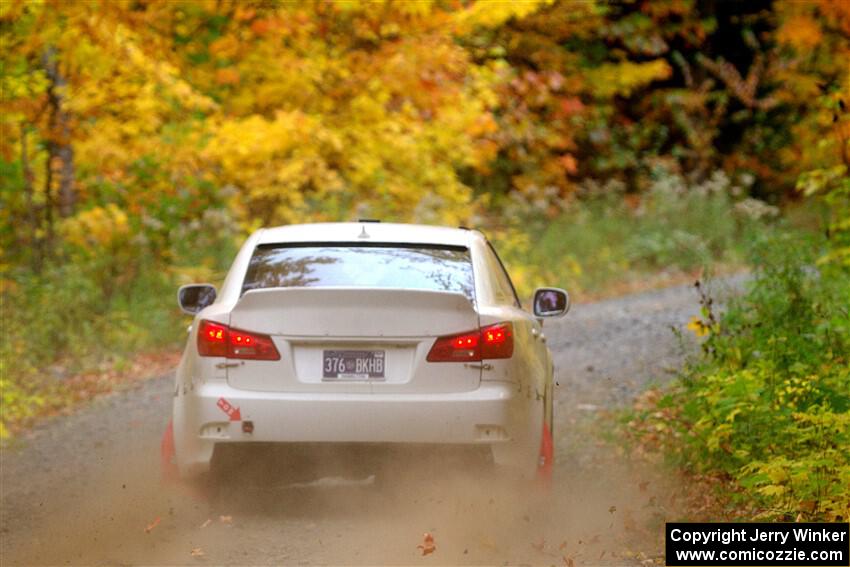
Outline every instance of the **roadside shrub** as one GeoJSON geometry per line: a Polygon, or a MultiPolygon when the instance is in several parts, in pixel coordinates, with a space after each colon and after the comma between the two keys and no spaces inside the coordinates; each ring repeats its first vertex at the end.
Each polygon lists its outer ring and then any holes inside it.
{"type": "Polygon", "coordinates": [[[744,177],[734,181],[719,171],[702,183],[689,183],[684,177],[659,169],[646,193],[641,195],[626,194],[624,185],[614,181],[603,184],[586,182],[580,193],[581,200],[560,204],[562,212],[547,223],[542,213],[557,207],[545,192],[514,200],[503,215],[514,222],[491,233],[521,293],[527,296],[538,285],[561,285],[580,295],[600,295],[615,286],[644,287],[650,278],[674,279],[707,266],[744,266],[749,241],[757,234],[773,231],[778,209],[755,199],[734,196],[744,194],[752,179],[744,177]]]}
{"type": "MultiPolygon", "coordinates": [[[[204,211],[199,220],[170,229],[161,227],[167,237],[151,240],[141,231],[139,218],[129,218],[118,206],[109,205],[85,210],[62,222],[62,257],[46,263],[40,274],[21,266],[0,277],[3,323],[0,345],[0,400],[2,404],[0,439],[37,416],[68,405],[73,397],[85,396],[73,382],[76,375],[94,370],[103,371],[122,367],[127,360],[139,353],[162,349],[176,349],[185,335],[184,317],[175,304],[177,286],[193,280],[218,283],[236,251],[236,225],[223,210],[212,208],[204,211]]],[[[95,384],[96,392],[110,388],[105,384],[95,384]]]]}
{"type": "Polygon", "coordinates": [[[727,312],[717,318],[709,298],[703,297],[703,314],[691,327],[708,334],[702,345],[703,355],[684,369],[678,381],[670,388],[649,393],[638,403],[629,423],[630,435],[646,446],[660,448],[677,464],[699,473],[721,473],[739,489],[730,491],[737,503],[757,510],[756,518],[793,520],[802,519],[847,520],[850,516],[850,284],[850,273],[837,263],[815,267],[815,260],[823,254],[823,247],[795,238],[772,238],[758,245],[753,260],[755,275],[747,294],[729,304],[727,312]]]}
{"type": "Polygon", "coordinates": [[[78,213],[62,222],[60,228],[64,246],[63,252],[67,255],[69,263],[81,267],[86,273],[87,279],[97,285],[100,292],[108,298],[117,289],[132,281],[136,274],[138,268],[136,260],[139,251],[132,241],[132,233],[127,214],[119,207],[111,203],[103,207],[96,206],[78,213]]]}

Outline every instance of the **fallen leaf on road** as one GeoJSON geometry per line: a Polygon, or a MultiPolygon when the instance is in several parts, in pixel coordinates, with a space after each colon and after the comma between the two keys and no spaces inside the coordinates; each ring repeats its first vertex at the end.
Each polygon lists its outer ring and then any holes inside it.
{"type": "Polygon", "coordinates": [[[485,535],[480,540],[481,545],[487,549],[492,550],[497,550],[498,547],[495,541],[489,536],[485,535]]]}
{"type": "MultiPolygon", "coordinates": [[[[559,549],[560,550],[564,551],[567,547],[567,541],[565,540],[560,544],[559,549]]],[[[581,543],[581,542],[582,541],[578,542],[581,543]]]]}
{"type": "Polygon", "coordinates": [[[195,548],[194,548],[190,551],[190,555],[194,557],[200,557],[204,556],[203,550],[199,547],[195,548]]]}
{"type": "Polygon", "coordinates": [[[212,522],[212,520],[211,519],[207,519],[200,527],[202,529],[203,529],[209,526],[212,522]]]}
{"type": "Polygon", "coordinates": [[[220,515],[218,520],[222,523],[231,524],[232,522],[232,516],[220,515]]]}
{"type": "Polygon", "coordinates": [[[145,533],[149,533],[160,523],[161,519],[160,517],[157,517],[154,521],[145,528],[145,533]]]}
{"type": "Polygon", "coordinates": [[[416,547],[421,550],[421,554],[424,556],[433,553],[436,549],[433,536],[427,532],[423,534],[423,543],[416,547]]]}

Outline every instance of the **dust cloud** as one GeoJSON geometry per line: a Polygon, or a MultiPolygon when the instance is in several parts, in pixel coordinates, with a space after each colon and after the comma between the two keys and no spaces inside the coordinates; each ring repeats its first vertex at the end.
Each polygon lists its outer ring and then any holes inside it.
{"type": "Polygon", "coordinates": [[[564,452],[548,489],[533,481],[513,478],[492,467],[482,455],[419,447],[390,449],[378,447],[256,447],[255,451],[217,454],[215,473],[203,483],[189,485],[160,482],[157,462],[124,454],[104,466],[85,494],[55,492],[49,507],[62,512],[48,517],[18,549],[4,551],[3,564],[441,564],[619,565],[639,562],[658,554],[665,509],[660,503],[671,490],[651,471],[632,469],[614,450],[597,444],[578,453],[564,452]],[[425,533],[433,536],[433,552],[423,556],[425,533]]]}

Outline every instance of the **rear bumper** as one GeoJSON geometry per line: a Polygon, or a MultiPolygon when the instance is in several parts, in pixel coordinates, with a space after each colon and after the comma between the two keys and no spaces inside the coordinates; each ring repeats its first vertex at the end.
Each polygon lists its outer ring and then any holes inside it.
{"type": "Polygon", "coordinates": [[[234,389],[222,382],[210,382],[176,398],[174,416],[177,463],[182,476],[191,476],[208,470],[216,443],[285,443],[296,442],[359,443],[507,444],[511,439],[511,422],[516,385],[503,382],[482,382],[480,387],[469,392],[434,394],[324,394],[252,392],[234,389]],[[253,422],[253,433],[244,433],[242,424],[247,421],[253,422]]]}

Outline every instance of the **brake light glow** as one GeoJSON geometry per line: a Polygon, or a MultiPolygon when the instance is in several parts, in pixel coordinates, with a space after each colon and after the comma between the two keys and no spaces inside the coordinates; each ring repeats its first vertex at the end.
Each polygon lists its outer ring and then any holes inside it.
{"type": "Polygon", "coordinates": [[[506,334],[503,328],[494,328],[493,329],[489,329],[483,332],[485,344],[496,344],[503,343],[506,339],[506,334]]]}
{"type": "Polygon", "coordinates": [[[265,360],[280,360],[280,355],[271,338],[267,335],[260,334],[231,328],[223,324],[202,320],[200,324],[198,335],[198,351],[201,356],[212,356],[236,359],[265,360]]]}
{"type": "Polygon", "coordinates": [[[510,358],[513,353],[513,345],[512,324],[506,322],[482,328],[477,331],[437,338],[427,357],[427,362],[462,362],[479,361],[489,359],[497,359],[510,358]]]}
{"type": "Polygon", "coordinates": [[[468,348],[473,348],[478,345],[479,339],[477,335],[464,335],[466,336],[457,337],[452,341],[454,347],[459,349],[468,348]]]}
{"type": "Polygon", "coordinates": [[[198,335],[198,349],[200,356],[227,356],[227,342],[228,328],[224,325],[205,320],[200,323],[198,335]]]}
{"type": "Polygon", "coordinates": [[[223,327],[211,324],[206,328],[206,339],[214,343],[223,343],[225,339],[224,338],[226,331],[223,327]]]}
{"type": "Polygon", "coordinates": [[[481,359],[502,359],[512,357],[514,344],[513,340],[512,327],[511,323],[501,323],[499,324],[487,327],[481,330],[483,341],[481,349],[481,359]]]}

